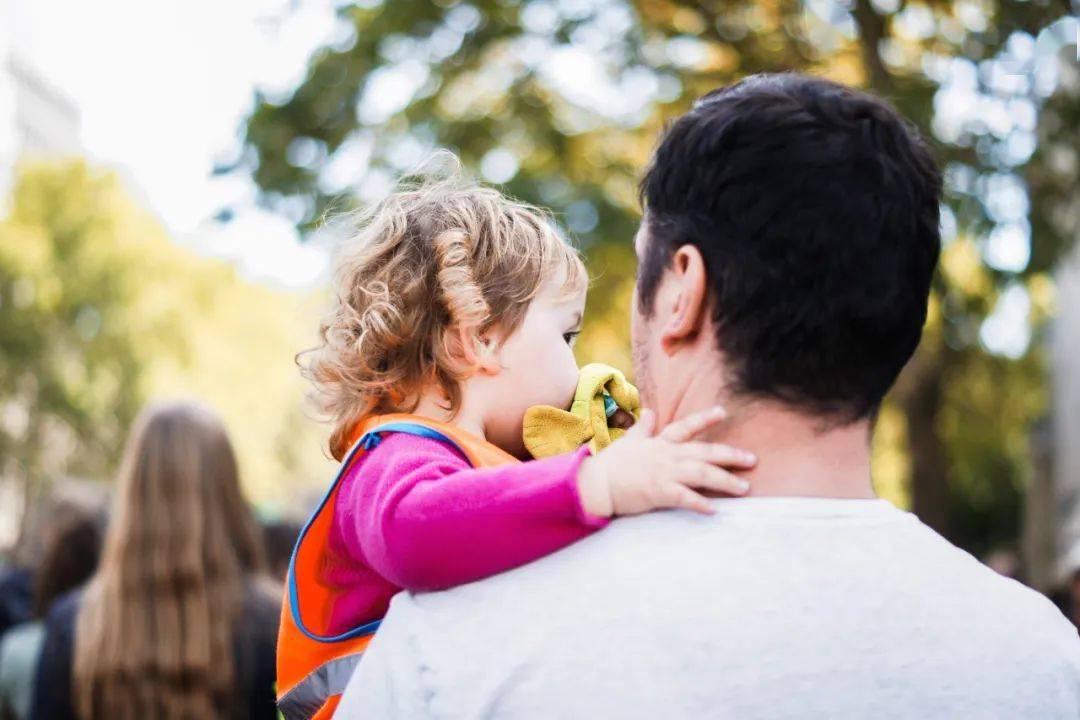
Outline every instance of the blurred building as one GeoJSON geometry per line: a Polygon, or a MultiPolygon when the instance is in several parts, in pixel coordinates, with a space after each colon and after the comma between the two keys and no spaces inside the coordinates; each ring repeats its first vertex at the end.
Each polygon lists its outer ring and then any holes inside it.
{"type": "Polygon", "coordinates": [[[7,92],[10,103],[4,103],[10,151],[16,152],[71,155],[79,152],[80,119],[77,107],[36,72],[31,64],[13,53],[7,57],[3,71],[3,81],[8,87],[7,92]]]}
{"type": "Polygon", "coordinates": [[[46,155],[66,155],[80,153],[80,118],[78,109],[72,101],[48,82],[35,68],[19,28],[24,24],[19,11],[19,3],[14,0],[0,0],[0,193],[7,189],[14,164],[23,154],[46,155]]]}
{"type": "MultiPolygon", "coordinates": [[[[23,155],[64,155],[80,153],[80,118],[77,106],[66,96],[55,88],[35,69],[26,46],[29,41],[19,33],[25,29],[16,0],[0,0],[0,198],[6,197],[16,163],[23,155]]],[[[9,546],[15,539],[22,514],[21,495],[8,479],[0,476],[0,549],[9,546]]],[[[7,409],[0,407],[0,421],[8,421],[7,409]]]]}

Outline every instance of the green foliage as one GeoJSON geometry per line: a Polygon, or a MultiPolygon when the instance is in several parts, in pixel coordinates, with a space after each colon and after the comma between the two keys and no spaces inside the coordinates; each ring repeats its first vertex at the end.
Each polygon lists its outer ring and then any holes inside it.
{"type": "Polygon", "coordinates": [[[25,474],[67,469],[97,474],[116,460],[123,433],[144,399],[143,372],[148,355],[177,349],[168,340],[142,346],[138,335],[168,339],[168,319],[141,314],[137,301],[141,278],[137,235],[157,229],[151,219],[132,205],[114,177],[77,162],[61,166],[41,165],[23,167],[12,191],[10,213],[0,226],[0,392],[8,421],[0,431],[4,459],[23,462],[25,474]],[[75,453],[71,466],[63,457],[75,453]]]}
{"type": "Polygon", "coordinates": [[[112,476],[132,421],[146,402],[171,398],[197,399],[222,415],[237,450],[246,490],[268,512],[298,512],[297,492],[323,483],[331,465],[321,450],[322,430],[303,411],[304,384],[292,360],[296,351],[313,341],[318,320],[318,298],[275,290],[243,280],[228,263],[199,257],[173,243],[157,220],[133,200],[114,173],[98,170],[81,161],[26,164],[18,170],[10,196],[10,211],[0,223],[0,349],[0,476],[17,477],[30,497],[54,479],[67,475],[100,480],[112,476]]]}

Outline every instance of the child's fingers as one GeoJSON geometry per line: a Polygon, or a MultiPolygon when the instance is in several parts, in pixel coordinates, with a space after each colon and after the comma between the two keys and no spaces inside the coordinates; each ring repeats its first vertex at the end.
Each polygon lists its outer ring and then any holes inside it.
{"type": "Polygon", "coordinates": [[[655,428],[655,415],[650,409],[642,409],[638,419],[627,431],[624,438],[637,437],[651,437],[655,428]]]}
{"type": "Polygon", "coordinates": [[[676,453],[685,458],[710,463],[717,466],[735,468],[750,468],[756,465],[757,457],[751,452],[720,443],[698,442],[686,442],[675,447],[676,453]]]}
{"type": "Polygon", "coordinates": [[[673,442],[681,443],[691,439],[704,430],[718,423],[727,417],[726,411],[719,405],[714,407],[692,414],[667,426],[660,435],[663,439],[673,442]]]}
{"type": "Polygon", "coordinates": [[[610,428],[629,429],[634,425],[635,420],[632,414],[620,408],[609,418],[608,424],[610,428]]]}
{"type": "Polygon", "coordinates": [[[685,485],[673,483],[669,492],[665,507],[691,510],[703,514],[714,514],[715,510],[709,500],[685,485]]]}
{"type": "Polygon", "coordinates": [[[744,495],[749,489],[749,482],[727,471],[706,462],[699,462],[695,463],[688,463],[680,474],[684,484],[699,490],[705,490],[732,495],[744,495]]]}

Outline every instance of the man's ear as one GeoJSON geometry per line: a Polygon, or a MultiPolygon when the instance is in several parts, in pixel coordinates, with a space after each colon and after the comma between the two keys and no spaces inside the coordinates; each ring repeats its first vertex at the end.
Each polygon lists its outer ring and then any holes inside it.
{"type": "Polygon", "coordinates": [[[670,269],[672,289],[675,293],[674,304],[666,321],[661,329],[660,342],[662,350],[670,355],[680,344],[697,336],[707,318],[708,278],[704,260],[698,248],[692,245],[683,245],[675,252],[670,269]]]}

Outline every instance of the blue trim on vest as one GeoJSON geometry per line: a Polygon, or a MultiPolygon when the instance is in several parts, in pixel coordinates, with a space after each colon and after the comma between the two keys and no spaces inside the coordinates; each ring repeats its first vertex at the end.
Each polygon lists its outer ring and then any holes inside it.
{"type": "Polygon", "coordinates": [[[347,454],[335,478],[314,512],[303,527],[295,543],[288,570],[288,590],[290,609],[294,624],[307,637],[318,642],[331,643],[344,641],[375,633],[382,620],[376,620],[363,624],[345,632],[334,636],[326,636],[318,635],[307,629],[300,617],[298,591],[295,574],[296,555],[311,525],[324,509],[334,491],[358,457],[364,452],[374,449],[383,440],[382,433],[396,432],[414,435],[447,443],[467,457],[466,453],[451,438],[432,428],[416,423],[402,421],[380,425],[361,436],[347,454]]]}

